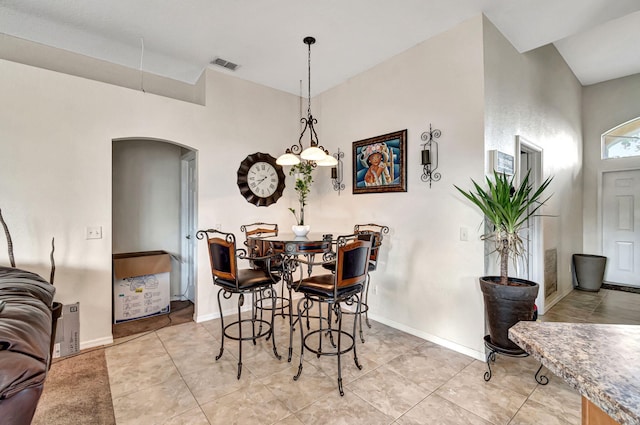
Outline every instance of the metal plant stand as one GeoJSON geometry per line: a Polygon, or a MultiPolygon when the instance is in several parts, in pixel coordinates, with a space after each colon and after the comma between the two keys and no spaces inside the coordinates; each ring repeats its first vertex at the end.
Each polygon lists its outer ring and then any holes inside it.
{"type": "MultiPolygon", "coordinates": [[[[499,354],[511,357],[529,357],[528,353],[521,349],[507,349],[497,346],[491,342],[489,334],[484,336],[484,345],[489,351],[486,362],[488,370],[484,375],[484,380],[489,381],[492,376],[491,363],[496,362],[496,354],[499,354]]],[[[534,376],[537,383],[541,385],[548,385],[549,379],[544,375],[540,374],[543,366],[541,363],[534,376]]]]}

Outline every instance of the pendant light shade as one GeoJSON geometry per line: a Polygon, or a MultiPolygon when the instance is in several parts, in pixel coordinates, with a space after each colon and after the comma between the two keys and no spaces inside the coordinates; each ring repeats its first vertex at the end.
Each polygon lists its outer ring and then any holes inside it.
{"type": "Polygon", "coordinates": [[[287,166],[290,165],[296,165],[300,163],[301,162],[299,157],[291,153],[286,153],[277,158],[276,163],[279,165],[287,166]]]}
{"type": "Polygon", "coordinates": [[[325,152],[321,149],[317,147],[313,146],[312,146],[303,150],[300,155],[301,158],[307,160],[314,161],[318,161],[323,159],[327,156],[325,152]]]}
{"type": "Polygon", "coordinates": [[[334,156],[330,155],[325,155],[325,158],[315,162],[319,166],[325,166],[332,167],[337,165],[338,161],[334,156]]]}

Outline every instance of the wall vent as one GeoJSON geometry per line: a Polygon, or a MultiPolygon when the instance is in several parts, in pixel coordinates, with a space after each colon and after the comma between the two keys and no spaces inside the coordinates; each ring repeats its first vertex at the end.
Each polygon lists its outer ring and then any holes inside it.
{"type": "Polygon", "coordinates": [[[235,71],[238,66],[238,65],[229,61],[225,60],[221,58],[216,58],[210,63],[213,65],[221,66],[230,70],[235,71]]]}

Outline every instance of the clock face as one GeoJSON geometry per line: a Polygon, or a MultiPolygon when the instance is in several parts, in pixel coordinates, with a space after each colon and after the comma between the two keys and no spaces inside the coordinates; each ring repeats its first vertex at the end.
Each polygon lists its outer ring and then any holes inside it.
{"type": "Polygon", "coordinates": [[[278,182],[278,178],[276,170],[269,162],[256,162],[249,168],[248,179],[249,188],[255,195],[263,198],[268,197],[274,194],[277,188],[278,182]]]}
{"type": "Polygon", "coordinates": [[[276,202],[282,195],[285,185],[285,176],[281,166],[276,163],[276,159],[269,154],[261,153],[255,153],[246,157],[241,163],[237,173],[238,178],[237,183],[241,193],[247,201],[257,206],[268,206],[276,202]]]}

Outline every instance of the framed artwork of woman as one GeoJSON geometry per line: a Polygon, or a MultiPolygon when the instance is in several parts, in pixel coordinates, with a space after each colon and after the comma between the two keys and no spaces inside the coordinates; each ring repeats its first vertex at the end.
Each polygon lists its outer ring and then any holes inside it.
{"type": "Polygon", "coordinates": [[[380,136],[353,142],[353,193],[407,192],[406,171],[406,141],[407,129],[380,136]]]}

